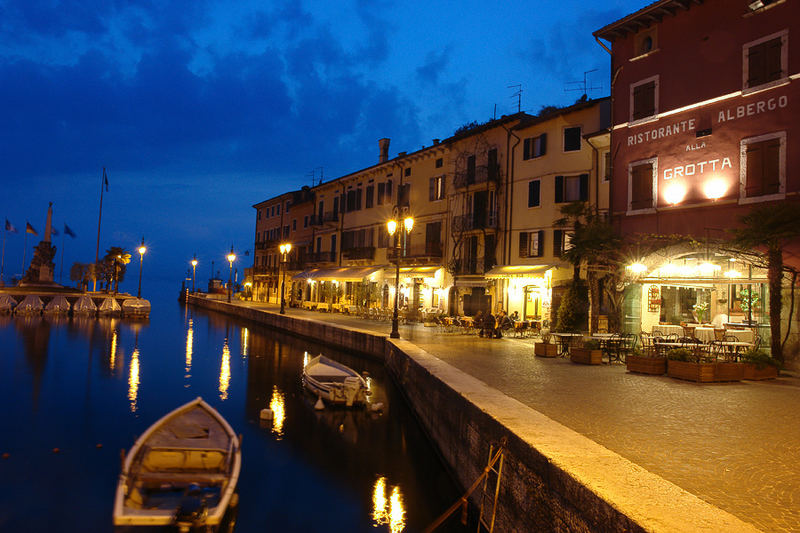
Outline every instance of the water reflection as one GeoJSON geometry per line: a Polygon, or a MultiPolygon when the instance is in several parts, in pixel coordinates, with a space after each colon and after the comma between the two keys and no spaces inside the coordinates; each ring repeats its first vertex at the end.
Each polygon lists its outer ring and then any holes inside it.
{"type": "Polygon", "coordinates": [[[188,326],[186,339],[185,362],[185,378],[190,378],[191,376],[192,359],[193,351],[193,320],[190,318],[188,321],[188,326]]]}
{"type": "Polygon", "coordinates": [[[112,334],[111,348],[109,355],[109,367],[111,372],[113,373],[115,369],[116,365],[117,336],[117,330],[115,329],[112,334]]]}
{"type": "Polygon", "coordinates": [[[402,497],[398,486],[393,487],[390,496],[387,501],[386,492],[386,477],[380,477],[376,480],[373,492],[373,516],[374,526],[388,525],[389,529],[392,533],[400,533],[405,527],[405,517],[406,513],[402,497]]]}
{"type": "Polygon", "coordinates": [[[272,397],[269,406],[273,413],[272,429],[272,433],[276,435],[280,441],[283,435],[283,427],[286,414],[285,413],[285,397],[283,393],[279,391],[277,385],[273,385],[272,397]]]}
{"type": "Polygon", "coordinates": [[[248,348],[249,331],[247,327],[242,327],[241,332],[241,348],[242,360],[246,360],[248,353],[248,348]]]}
{"type": "Polygon", "coordinates": [[[219,379],[219,385],[220,399],[224,401],[228,398],[228,389],[230,385],[231,370],[230,369],[230,353],[227,336],[224,341],[219,379]]]}
{"type": "Polygon", "coordinates": [[[139,382],[139,352],[138,347],[135,347],[133,351],[130,364],[128,384],[128,398],[130,402],[130,410],[135,413],[137,410],[137,406],[139,382]]]}

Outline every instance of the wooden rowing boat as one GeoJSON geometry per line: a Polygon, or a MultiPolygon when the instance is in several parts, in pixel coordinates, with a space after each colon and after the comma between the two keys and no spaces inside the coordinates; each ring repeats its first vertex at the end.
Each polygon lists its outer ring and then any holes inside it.
{"type": "Polygon", "coordinates": [[[355,371],[347,366],[323,356],[319,355],[308,362],[303,371],[303,384],[312,393],[319,396],[328,403],[336,405],[344,405],[349,407],[355,405],[362,405],[366,403],[367,389],[366,380],[355,371]]]}

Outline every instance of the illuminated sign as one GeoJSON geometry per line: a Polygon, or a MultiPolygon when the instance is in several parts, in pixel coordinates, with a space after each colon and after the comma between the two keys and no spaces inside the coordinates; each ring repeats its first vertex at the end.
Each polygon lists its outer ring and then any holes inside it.
{"type": "Polygon", "coordinates": [[[718,117],[718,122],[729,122],[733,120],[762,113],[768,111],[773,111],[780,108],[786,108],[788,105],[788,96],[784,95],[777,98],[771,98],[733,107],[720,111],[718,117]]]}
{"type": "Polygon", "coordinates": [[[731,158],[727,157],[720,159],[716,159],[683,165],[678,166],[671,168],[664,169],[663,180],[669,180],[673,178],[685,176],[691,176],[697,174],[703,174],[707,167],[713,172],[727,168],[732,168],[731,158]]]}

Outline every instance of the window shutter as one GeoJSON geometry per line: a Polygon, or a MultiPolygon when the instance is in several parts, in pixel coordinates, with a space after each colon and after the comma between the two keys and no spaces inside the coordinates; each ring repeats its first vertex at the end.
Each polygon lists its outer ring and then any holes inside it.
{"type": "Polygon", "coordinates": [[[779,160],[780,150],[780,139],[776,138],[765,142],[763,154],[763,194],[776,194],[780,192],[780,164],[779,160]]]}
{"type": "Polygon", "coordinates": [[[390,201],[393,193],[392,186],[392,179],[388,180],[387,179],[385,192],[387,201],[390,201]]]}
{"type": "Polygon", "coordinates": [[[523,160],[527,160],[531,158],[531,150],[532,138],[526,138],[525,140],[524,138],[523,160]]]}
{"type": "Polygon", "coordinates": [[[356,210],[361,210],[363,205],[362,203],[363,191],[361,188],[357,189],[356,198],[356,210]]]}
{"type": "Polygon", "coordinates": [[[589,174],[581,174],[579,178],[580,180],[580,201],[587,201],[589,198],[589,174]]]}
{"type": "Polygon", "coordinates": [[[555,176],[555,203],[563,203],[563,188],[564,176],[555,176]]]}
{"type": "Polygon", "coordinates": [[[528,232],[520,232],[519,237],[519,257],[523,258],[528,256],[528,232]]]}
{"type": "Polygon", "coordinates": [[[537,256],[539,257],[543,256],[544,231],[539,229],[538,234],[538,243],[537,256]]]}
{"type": "Polygon", "coordinates": [[[746,173],[745,196],[750,197],[762,195],[763,189],[763,172],[764,168],[763,143],[759,142],[747,144],[746,155],[747,166],[746,173]]]}
{"type": "Polygon", "coordinates": [[[538,155],[542,156],[546,154],[546,147],[547,135],[548,134],[544,133],[540,135],[540,151],[538,155]]]}
{"type": "Polygon", "coordinates": [[[540,180],[532,180],[529,184],[529,190],[528,207],[536,207],[540,205],[540,180]]]}
{"type": "Polygon", "coordinates": [[[777,38],[766,43],[765,56],[765,73],[767,77],[766,81],[772,81],[780,79],[783,75],[783,71],[781,67],[781,60],[782,38],[777,38]]]}
{"type": "Polygon", "coordinates": [[[383,205],[384,201],[385,189],[385,183],[380,183],[378,184],[377,193],[377,205],[383,205]]]}
{"type": "Polygon", "coordinates": [[[763,45],[754,45],[748,51],[748,87],[753,87],[765,82],[766,78],[765,59],[765,50],[763,45]]]}
{"type": "Polygon", "coordinates": [[[429,201],[434,201],[436,196],[435,185],[436,178],[429,178],[429,201]]]}
{"type": "Polygon", "coordinates": [[[561,245],[563,238],[563,230],[554,230],[553,235],[554,235],[553,246],[553,255],[556,259],[561,256],[561,245]]]}

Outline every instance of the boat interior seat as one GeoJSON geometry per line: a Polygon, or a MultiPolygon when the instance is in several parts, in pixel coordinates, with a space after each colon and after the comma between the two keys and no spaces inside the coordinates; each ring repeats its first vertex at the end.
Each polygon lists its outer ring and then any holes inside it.
{"type": "Polygon", "coordinates": [[[227,453],[225,450],[207,449],[183,449],[161,448],[151,448],[146,453],[141,464],[141,472],[179,472],[188,470],[207,471],[220,471],[225,467],[227,453]]]}
{"type": "Polygon", "coordinates": [[[193,473],[187,472],[183,473],[163,472],[148,472],[137,475],[137,481],[140,485],[147,486],[157,485],[160,486],[165,484],[174,485],[183,485],[196,484],[205,486],[212,485],[222,485],[228,478],[227,474],[210,472],[197,472],[193,473]]]}
{"type": "Polygon", "coordinates": [[[345,375],[331,375],[311,374],[311,377],[318,381],[325,383],[344,383],[345,379],[353,376],[345,375]]]}

